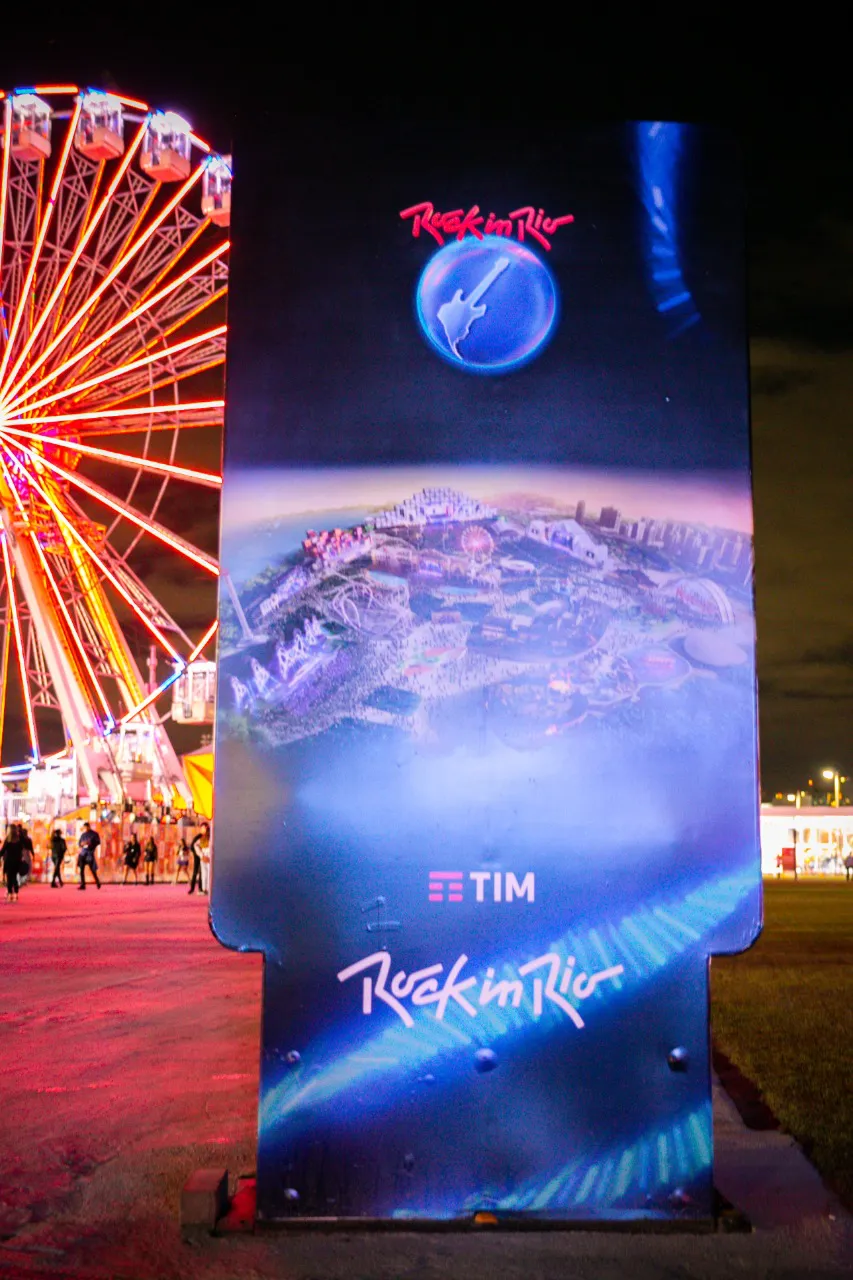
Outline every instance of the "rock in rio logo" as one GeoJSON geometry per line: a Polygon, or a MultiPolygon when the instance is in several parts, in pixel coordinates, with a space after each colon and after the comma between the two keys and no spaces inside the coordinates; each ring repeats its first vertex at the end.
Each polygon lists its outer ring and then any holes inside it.
{"type": "Polygon", "coordinates": [[[528,235],[548,252],[552,246],[548,238],[560,227],[574,222],[574,215],[569,214],[551,218],[545,215],[544,209],[526,206],[515,209],[505,218],[497,218],[493,212],[483,216],[478,205],[473,205],[466,213],[461,207],[444,213],[436,210],[431,202],[423,202],[400,211],[401,219],[412,219],[412,233],[415,238],[419,237],[422,229],[433,237],[440,246],[444,246],[446,234],[461,242],[468,233],[480,240],[489,235],[512,237],[514,233],[522,243],[528,235]]]}
{"type": "Polygon", "coordinates": [[[417,286],[416,307],[419,324],[432,349],[455,367],[474,374],[505,374],[527,363],[544,348],[553,331],[558,313],[558,287],[542,256],[532,246],[549,251],[552,245],[548,237],[560,226],[573,221],[573,214],[552,218],[530,205],[516,210],[503,219],[481,214],[478,206],[441,213],[427,202],[400,211],[403,219],[411,218],[413,238],[426,231],[439,246],[424,268],[417,286]]]}

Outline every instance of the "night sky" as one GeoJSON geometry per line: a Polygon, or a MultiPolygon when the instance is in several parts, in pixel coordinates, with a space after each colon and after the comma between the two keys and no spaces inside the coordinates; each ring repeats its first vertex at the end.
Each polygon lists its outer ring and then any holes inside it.
{"type": "MultiPolygon", "coordinates": [[[[399,32],[384,32],[398,51],[360,56],[359,49],[379,47],[379,32],[353,31],[346,63],[331,32],[332,14],[323,33],[290,32],[281,54],[272,46],[285,37],[253,19],[244,32],[221,25],[206,34],[196,9],[193,24],[157,9],[122,33],[104,13],[102,22],[65,18],[61,30],[47,15],[18,33],[6,26],[0,56],[0,81],[6,87],[54,78],[111,87],[182,112],[215,147],[230,150],[235,98],[269,128],[265,108],[273,107],[268,160],[275,167],[277,138],[300,127],[300,111],[337,110],[351,128],[361,115],[413,113],[442,127],[464,130],[466,119],[485,117],[527,130],[534,148],[538,119],[681,119],[732,123],[743,137],[748,197],[749,316],[754,466],[759,691],[763,792],[792,791],[829,764],[853,775],[853,577],[849,568],[853,527],[852,463],[846,436],[853,392],[853,131],[846,93],[847,76],[825,50],[813,61],[806,47],[743,46],[736,31],[716,33],[726,54],[718,57],[713,32],[667,33],[660,15],[628,43],[634,54],[629,64],[600,33],[569,31],[543,63],[553,18],[533,14],[526,29],[471,35],[447,13],[421,10],[421,47],[399,32]]],[[[191,616],[183,618],[168,567],[155,551],[149,565],[177,617],[196,629],[206,608],[202,589],[188,595],[191,616]]],[[[215,536],[215,516],[175,507],[173,526],[207,546],[215,536]]],[[[198,440],[198,462],[211,463],[211,442],[198,440]]]]}

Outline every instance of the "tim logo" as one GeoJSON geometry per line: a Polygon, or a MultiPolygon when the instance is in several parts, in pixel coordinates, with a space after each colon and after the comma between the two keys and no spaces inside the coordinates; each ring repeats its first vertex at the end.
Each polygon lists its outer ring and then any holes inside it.
{"type": "MultiPolygon", "coordinates": [[[[490,872],[475,871],[468,874],[468,880],[474,884],[474,901],[478,903],[486,902],[507,903],[522,899],[530,903],[535,902],[535,875],[531,872],[526,873],[520,882],[514,873],[490,872]]],[[[465,874],[460,871],[430,871],[428,881],[428,898],[430,902],[440,903],[449,902],[463,902],[464,896],[465,874]]]]}

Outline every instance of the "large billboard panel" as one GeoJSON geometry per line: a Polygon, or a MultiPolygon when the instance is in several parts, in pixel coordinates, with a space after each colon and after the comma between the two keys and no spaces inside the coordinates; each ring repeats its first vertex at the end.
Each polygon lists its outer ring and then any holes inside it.
{"type": "Polygon", "coordinates": [[[475,125],[454,136],[407,122],[308,122],[270,159],[246,137],[234,229],[223,521],[212,920],[223,943],[265,954],[258,1176],[259,1217],[466,1220],[483,1211],[509,1221],[710,1217],[712,1146],[707,992],[709,955],[746,947],[760,927],[751,515],[740,196],[731,141],[713,132],[663,123],[544,130],[534,147],[475,125]]]}

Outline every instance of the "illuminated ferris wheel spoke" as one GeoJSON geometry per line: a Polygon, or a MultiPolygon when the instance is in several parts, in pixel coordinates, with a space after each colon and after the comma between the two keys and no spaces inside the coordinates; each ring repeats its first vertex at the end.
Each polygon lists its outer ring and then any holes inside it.
{"type": "Polygon", "coordinates": [[[120,419],[153,416],[158,414],[195,413],[201,410],[207,412],[224,409],[224,400],[210,400],[212,401],[153,405],[136,408],[114,409],[110,406],[106,406],[104,411],[83,411],[61,415],[38,415],[26,418],[10,418],[5,420],[11,426],[21,426],[34,423],[41,425],[82,422],[109,417],[120,419]]]}
{"type": "MultiPolygon", "coordinates": [[[[117,575],[98,554],[78,529],[59,508],[45,489],[29,474],[28,481],[53,512],[65,533],[80,545],[97,566],[105,577],[144,624],[154,638],[175,662],[181,663],[192,659],[184,659],[162,632],[154,619],[159,609],[146,589],[136,581],[136,598],[126,585],[128,574],[127,566],[123,566],[126,582],[122,582],[117,575]],[[148,613],[141,605],[140,598],[148,601],[148,613]]],[[[6,451],[10,460],[18,469],[24,469],[19,459],[6,451]]]]}
{"type": "MultiPolygon", "coordinates": [[[[59,303],[55,317],[53,336],[55,336],[62,313],[69,296],[69,284],[75,270],[107,211],[112,207],[111,203],[140,147],[145,135],[148,118],[141,124],[95,213],[82,229],[81,235],[51,295],[45,304],[22,353],[22,359],[26,357],[45,326],[50,320],[54,307],[59,303]]],[[[91,205],[96,194],[98,184],[93,182],[91,205]]],[[[83,286],[88,283],[91,277],[87,276],[82,281],[83,286]]]]}
{"type": "MultiPolygon", "coordinates": [[[[26,394],[17,401],[18,406],[24,406],[28,414],[65,398],[76,400],[83,392],[120,379],[122,386],[126,380],[126,375],[162,360],[167,360],[180,353],[201,345],[215,337],[224,336],[227,326],[221,325],[141,357],[132,361],[107,370],[83,382],[69,385],[59,391],[32,402],[26,394]]],[[[143,381],[141,385],[147,385],[147,381],[143,381]]],[[[114,394],[115,388],[111,388],[114,394]]]]}
{"type": "MultiPolygon", "coordinates": [[[[40,258],[56,207],[57,195],[64,176],[73,138],[73,131],[69,128],[48,199],[40,217],[37,235],[29,259],[29,263],[10,328],[8,341],[0,363],[0,383],[2,385],[8,364],[26,308],[33,298],[33,285],[40,258]]],[[[81,110],[79,100],[72,115],[72,123],[75,127],[81,110]]]]}
{"type": "Polygon", "coordinates": [[[9,611],[11,618],[22,689],[33,757],[36,764],[40,758],[39,744],[25,657],[18,607],[14,585],[13,570],[5,531],[0,531],[9,611]]]}
{"type": "Polygon", "coordinates": [[[0,750],[13,724],[6,715],[10,669],[19,669],[32,760],[59,761],[69,750],[42,752],[41,739],[57,732],[39,717],[61,715],[63,740],[72,747],[79,793],[93,800],[125,796],[138,758],[150,762],[144,793],[189,797],[182,770],[157,713],[157,700],[201,656],[216,630],[213,623],[195,645],[143,580],[153,538],[179,573],[204,571],[212,585],[219,571],[214,556],[172,531],[156,514],[175,483],[217,490],[220,476],[181,462],[186,429],[221,426],[228,242],[231,160],[214,155],[181,118],[131,98],[64,85],[0,94],[0,521],[4,571],[0,578],[0,750]],[[165,680],[155,681],[157,657],[147,657],[148,679],[133,635],[151,641],[171,669],[165,680]],[[110,436],[131,436],[121,448],[109,448],[110,436]]]}
{"type": "MultiPolygon", "coordinates": [[[[4,280],[3,265],[7,203],[8,196],[11,153],[11,104],[8,100],[3,103],[3,133],[2,156],[0,160],[0,282],[4,280]]],[[[9,342],[3,307],[3,296],[0,292],[0,337],[4,346],[9,342]]]]}
{"type": "MultiPolygon", "coordinates": [[[[43,577],[56,604],[85,673],[89,680],[108,723],[113,723],[113,717],[81,636],[71,616],[56,579],[49,564],[36,532],[31,528],[27,532],[27,536],[41,568],[43,577]]],[[[0,465],[8,487],[12,492],[22,518],[26,523],[30,523],[28,515],[8,470],[5,460],[0,457],[0,465]]]]}
{"type": "MultiPolygon", "coordinates": [[[[38,455],[25,446],[19,446],[34,464],[46,466],[60,477],[113,510],[170,547],[201,566],[214,576],[218,575],[218,565],[213,557],[195,547],[191,543],[152,520],[144,517],[132,507],[113,496],[95,482],[85,480],[42,454],[38,455]]],[[[0,438],[10,440],[0,432],[0,438]]]]}
{"type": "Polygon", "coordinates": [[[54,447],[63,452],[78,453],[114,463],[118,465],[156,474],[164,474],[210,487],[221,488],[222,480],[219,474],[187,468],[137,455],[121,453],[111,450],[87,445],[76,439],[66,439],[62,437],[48,437],[5,425],[2,431],[12,437],[39,442],[49,447],[54,447]]]}
{"type": "MultiPolygon", "coordinates": [[[[84,302],[64,325],[31,366],[30,373],[41,367],[65,340],[70,337],[76,342],[86,328],[87,321],[95,312],[96,304],[109,287],[142,250],[190,188],[201,176],[200,166],[192,176],[145,230],[118,259],[84,302]]],[[[11,335],[9,346],[13,343],[15,337],[11,335]]],[[[13,394],[20,384],[11,388],[13,394]]]]}
{"type": "MultiPolygon", "coordinates": [[[[137,321],[161,302],[173,295],[214,261],[224,255],[229,247],[229,242],[225,241],[148,299],[127,311],[122,317],[103,333],[99,333],[84,347],[29,387],[30,394],[41,390],[89,355],[105,345],[111,338],[137,321]]],[[[0,383],[0,402],[12,409],[25,398],[21,393],[25,379],[5,390],[0,383]]],[[[47,356],[58,344],[55,340],[49,346],[45,355],[33,362],[28,371],[27,378],[41,368],[47,356]]],[[[157,316],[150,318],[153,323],[157,324],[157,316]]]]}

